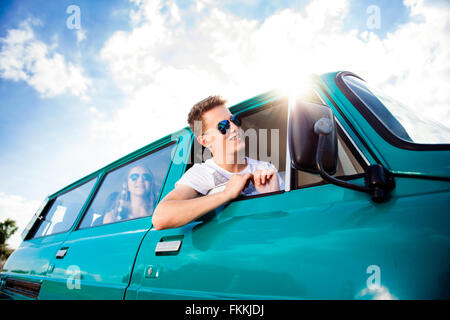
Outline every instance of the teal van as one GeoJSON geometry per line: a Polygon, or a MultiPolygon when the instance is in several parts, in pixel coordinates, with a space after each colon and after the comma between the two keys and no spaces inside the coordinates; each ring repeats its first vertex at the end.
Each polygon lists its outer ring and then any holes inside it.
{"type": "Polygon", "coordinates": [[[160,230],[152,228],[152,215],[106,223],[104,218],[114,205],[121,202],[126,195],[124,176],[137,166],[149,169],[152,193],[147,204],[153,208],[171,190],[187,169],[208,157],[187,127],[150,144],[92,173],[48,197],[33,217],[23,234],[23,242],[8,259],[0,276],[0,296],[6,299],[289,299],[448,299],[450,284],[450,158],[449,129],[416,116],[414,112],[378,91],[355,74],[348,72],[337,72],[312,77],[302,95],[292,96],[276,91],[267,92],[231,107],[231,113],[241,115],[243,129],[255,128],[261,139],[270,140],[267,152],[257,152],[258,160],[271,161],[278,155],[277,167],[285,189],[275,192],[238,198],[179,228],[160,230]]]}

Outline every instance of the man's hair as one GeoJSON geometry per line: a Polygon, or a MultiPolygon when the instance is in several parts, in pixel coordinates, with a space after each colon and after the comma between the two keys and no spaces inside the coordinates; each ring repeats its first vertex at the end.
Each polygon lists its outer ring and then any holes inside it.
{"type": "Polygon", "coordinates": [[[203,130],[204,125],[202,116],[206,112],[216,107],[221,105],[225,105],[227,101],[220,96],[210,96],[202,100],[194,105],[189,112],[187,121],[191,129],[197,137],[202,133],[198,130],[198,126],[194,128],[194,123],[197,121],[201,121],[201,130],[203,130]],[[193,130],[196,129],[197,133],[193,130]]]}

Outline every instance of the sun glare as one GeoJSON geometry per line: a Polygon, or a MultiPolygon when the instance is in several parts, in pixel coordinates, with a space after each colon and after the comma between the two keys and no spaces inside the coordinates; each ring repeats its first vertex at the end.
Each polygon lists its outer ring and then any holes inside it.
{"type": "Polygon", "coordinates": [[[312,84],[312,75],[301,75],[303,76],[295,75],[288,75],[282,79],[279,83],[277,87],[277,91],[281,94],[289,97],[289,101],[294,101],[299,98],[306,95],[311,90],[312,84]]]}

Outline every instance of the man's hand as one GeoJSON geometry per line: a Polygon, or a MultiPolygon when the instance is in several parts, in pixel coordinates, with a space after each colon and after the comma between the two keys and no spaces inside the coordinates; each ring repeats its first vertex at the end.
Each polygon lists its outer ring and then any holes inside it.
{"type": "Polygon", "coordinates": [[[241,192],[245,187],[248,181],[248,180],[252,178],[252,174],[248,173],[243,175],[237,174],[232,175],[228,182],[227,181],[225,189],[223,192],[228,196],[226,197],[230,200],[234,199],[239,196],[241,192]]]}
{"type": "Polygon", "coordinates": [[[275,170],[271,169],[264,169],[262,170],[256,170],[253,175],[253,179],[254,185],[259,194],[270,192],[278,191],[279,189],[279,184],[277,175],[275,170]]]}

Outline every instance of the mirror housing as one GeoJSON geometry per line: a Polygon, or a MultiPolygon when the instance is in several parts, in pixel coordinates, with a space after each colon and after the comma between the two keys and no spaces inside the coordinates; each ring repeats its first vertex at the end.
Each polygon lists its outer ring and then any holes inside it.
{"type": "Polygon", "coordinates": [[[313,173],[320,173],[316,163],[316,159],[319,137],[315,132],[315,126],[318,121],[323,118],[331,120],[331,131],[325,137],[322,159],[323,168],[328,174],[332,175],[337,171],[338,153],[338,148],[336,126],[333,112],[328,106],[297,100],[291,111],[289,121],[289,148],[292,164],[295,169],[313,173]]]}

